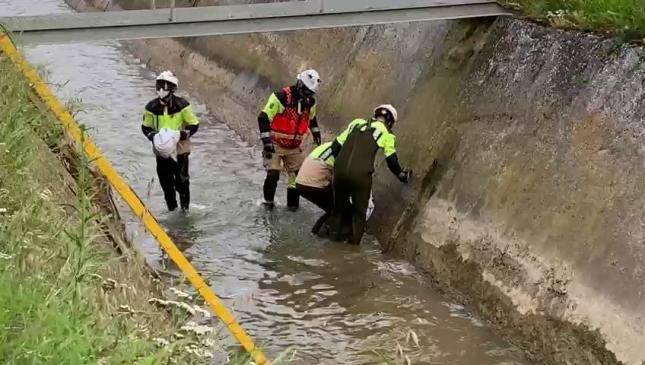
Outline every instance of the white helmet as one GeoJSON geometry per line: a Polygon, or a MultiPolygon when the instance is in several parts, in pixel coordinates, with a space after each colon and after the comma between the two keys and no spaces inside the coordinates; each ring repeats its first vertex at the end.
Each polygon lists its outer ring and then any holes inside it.
{"type": "Polygon", "coordinates": [[[159,98],[163,99],[167,97],[170,93],[174,93],[178,87],[178,79],[173,72],[169,71],[165,71],[160,73],[156,79],[156,88],[159,98]]]}
{"type": "Polygon", "coordinates": [[[313,93],[317,93],[321,82],[320,77],[317,71],[310,69],[311,70],[306,70],[301,73],[297,75],[297,79],[301,81],[303,85],[313,93]]]}
{"type": "Polygon", "coordinates": [[[153,143],[154,149],[158,155],[164,158],[169,158],[174,156],[176,152],[177,144],[179,141],[181,136],[179,131],[174,130],[167,128],[161,128],[157,134],[156,133],[153,139],[153,143]]]}
{"type": "Polygon", "coordinates": [[[398,114],[397,111],[392,105],[388,104],[378,105],[374,110],[374,114],[375,116],[384,115],[382,111],[386,111],[390,113],[393,118],[393,123],[397,122],[398,118],[398,114]],[[381,113],[378,112],[381,110],[381,113]]]}
{"type": "Polygon", "coordinates": [[[159,74],[156,79],[158,81],[165,81],[171,83],[175,85],[175,87],[178,87],[178,79],[172,71],[166,70],[159,74]]]}

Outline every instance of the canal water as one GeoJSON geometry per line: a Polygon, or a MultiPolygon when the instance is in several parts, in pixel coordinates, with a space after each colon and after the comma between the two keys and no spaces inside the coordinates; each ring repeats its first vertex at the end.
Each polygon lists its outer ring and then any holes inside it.
{"type": "MultiPolygon", "coordinates": [[[[448,302],[430,288],[424,277],[405,261],[383,256],[374,240],[357,247],[334,243],[312,236],[308,231],[320,212],[305,202],[299,213],[289,212],[282,206],[268,213],[258,204],[264,175],[258,149],[246,144],[220,120],[215,119],[199,102],[201,95],[188,95],[180,89],[179,93],[192,102],[202,125],[194,139],[191,160],[191,187],[193,204],[189,214],[166,213],[161,191],[155,176],[155,166],[150,144],[140,132],[142,107],[154,96],[154,73],[115,42],[25,47],[24,51],[30,62],[41,70],[58,96],[70,106],[79,121],[90,128],[90,134],[114,165],[149,206],[189,258],[236,315],[255,340],[273,357],[290,348],[297,349],[295,364],[378,364],[379,352],[394,359],[399,345],[414,364],[528,364],[521,352],[494,335],[490,329],[461,306],[448,302]]],[[[177,278],[179,274],[156,245],[131,216],[124,212],[132,238],[153,267],[177,278]]],[[[72,11],[61,0],[0,0],[0,16],[49,14],[72,11]]],[[[284,201],[284,191],[281,187],[278,199],[284,201]]]]}

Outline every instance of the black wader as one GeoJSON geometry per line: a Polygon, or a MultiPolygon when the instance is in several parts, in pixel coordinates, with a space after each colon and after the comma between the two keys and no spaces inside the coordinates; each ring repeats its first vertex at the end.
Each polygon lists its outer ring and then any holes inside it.
{"type": "Polygon", "coordinates": [[[364,232],[366,221],[366,215],[372,188],[372,175],[374,171],[374,160],[379,147],[374,139],[373,134],[375,129],[371,127],[371,122],[367,123],[365,132],[359,130],[364,126],[359,126],[351,131],[334,164],[333,186],[334,194],[334,206],[331,218],[331,231],[332,239],[340,240],[343,217],[343,213],[351,211],[352,223],[352,236],[350,243],[359,245],[364,232]]]}
{"type": "Polygon", "coordinates": [[[188,210],[190,201],[189,178],[189,153],[177,155],[177,162],[170,158],[156,157],[157,167],[157,172],[167,206],[170,211],[174,211],[177,207],[177,203],[176,194],[179,193],[181,208],[188,210]]]}

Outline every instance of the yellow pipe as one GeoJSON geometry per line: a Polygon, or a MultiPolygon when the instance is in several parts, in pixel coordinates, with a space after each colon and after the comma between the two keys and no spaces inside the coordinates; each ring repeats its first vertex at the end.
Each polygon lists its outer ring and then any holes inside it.
{"type": "Polygon", "coordinates": [[[6,33],[0,33],[0,48],[22,72],[27,78],[36,92],[47,105],[66,130],[67,134],[77,143],[82,144],[87,156],[96,163],[99,170],[110,183],[115,190],[130,207],[133,212],[141,221],[187,278],[246,351],[252,355],[258,365],[271,365],[260,349],[256,347],[253,341],[238,323],[230,312],[183,254],[176,246],[151,213],[131,188],[117,172],[94,143],[89,137],[82,138],[82,130],[70,114],[52,92],[43,80],[18,51],[6,33]]]}

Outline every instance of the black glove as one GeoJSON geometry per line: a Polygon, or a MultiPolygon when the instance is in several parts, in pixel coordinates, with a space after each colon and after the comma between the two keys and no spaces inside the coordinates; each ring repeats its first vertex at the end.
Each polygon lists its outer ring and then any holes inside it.
{"type": "Polygon", "coordinates": [[[156,132],[151,132],[146,135],[146,137],[147,137],[149,141],[153,142],[154,136],[158,133],[156,132]]]}
{"type": "Polygon", "coordinates": [[[262,154],[263,157],[267,159],[271,159],[275,151],[274,147],[272,143],[264,143],[264,148],[262,154]]]}
{"type": "Polygon", "coordinates": [[[187,139],[189,135],[187,131],[183,130],[181,130],[180,133],[180,140],[182,140],[182,141],[187,139]]]}
{"type": "Polygon", "coordinates": [[[404,169],[398,176],[398,178],[401,182],[406,183],[407,183],[411,180],[412,176],[412,171],[410,170],[404,169]]]}
{"type": "Polygon", "coordinates": [[[319,132],[313,132],[312,134],[314,143],[318,146],[320,146],[322,141],[321,137],[321,133],[319,132]]]}

